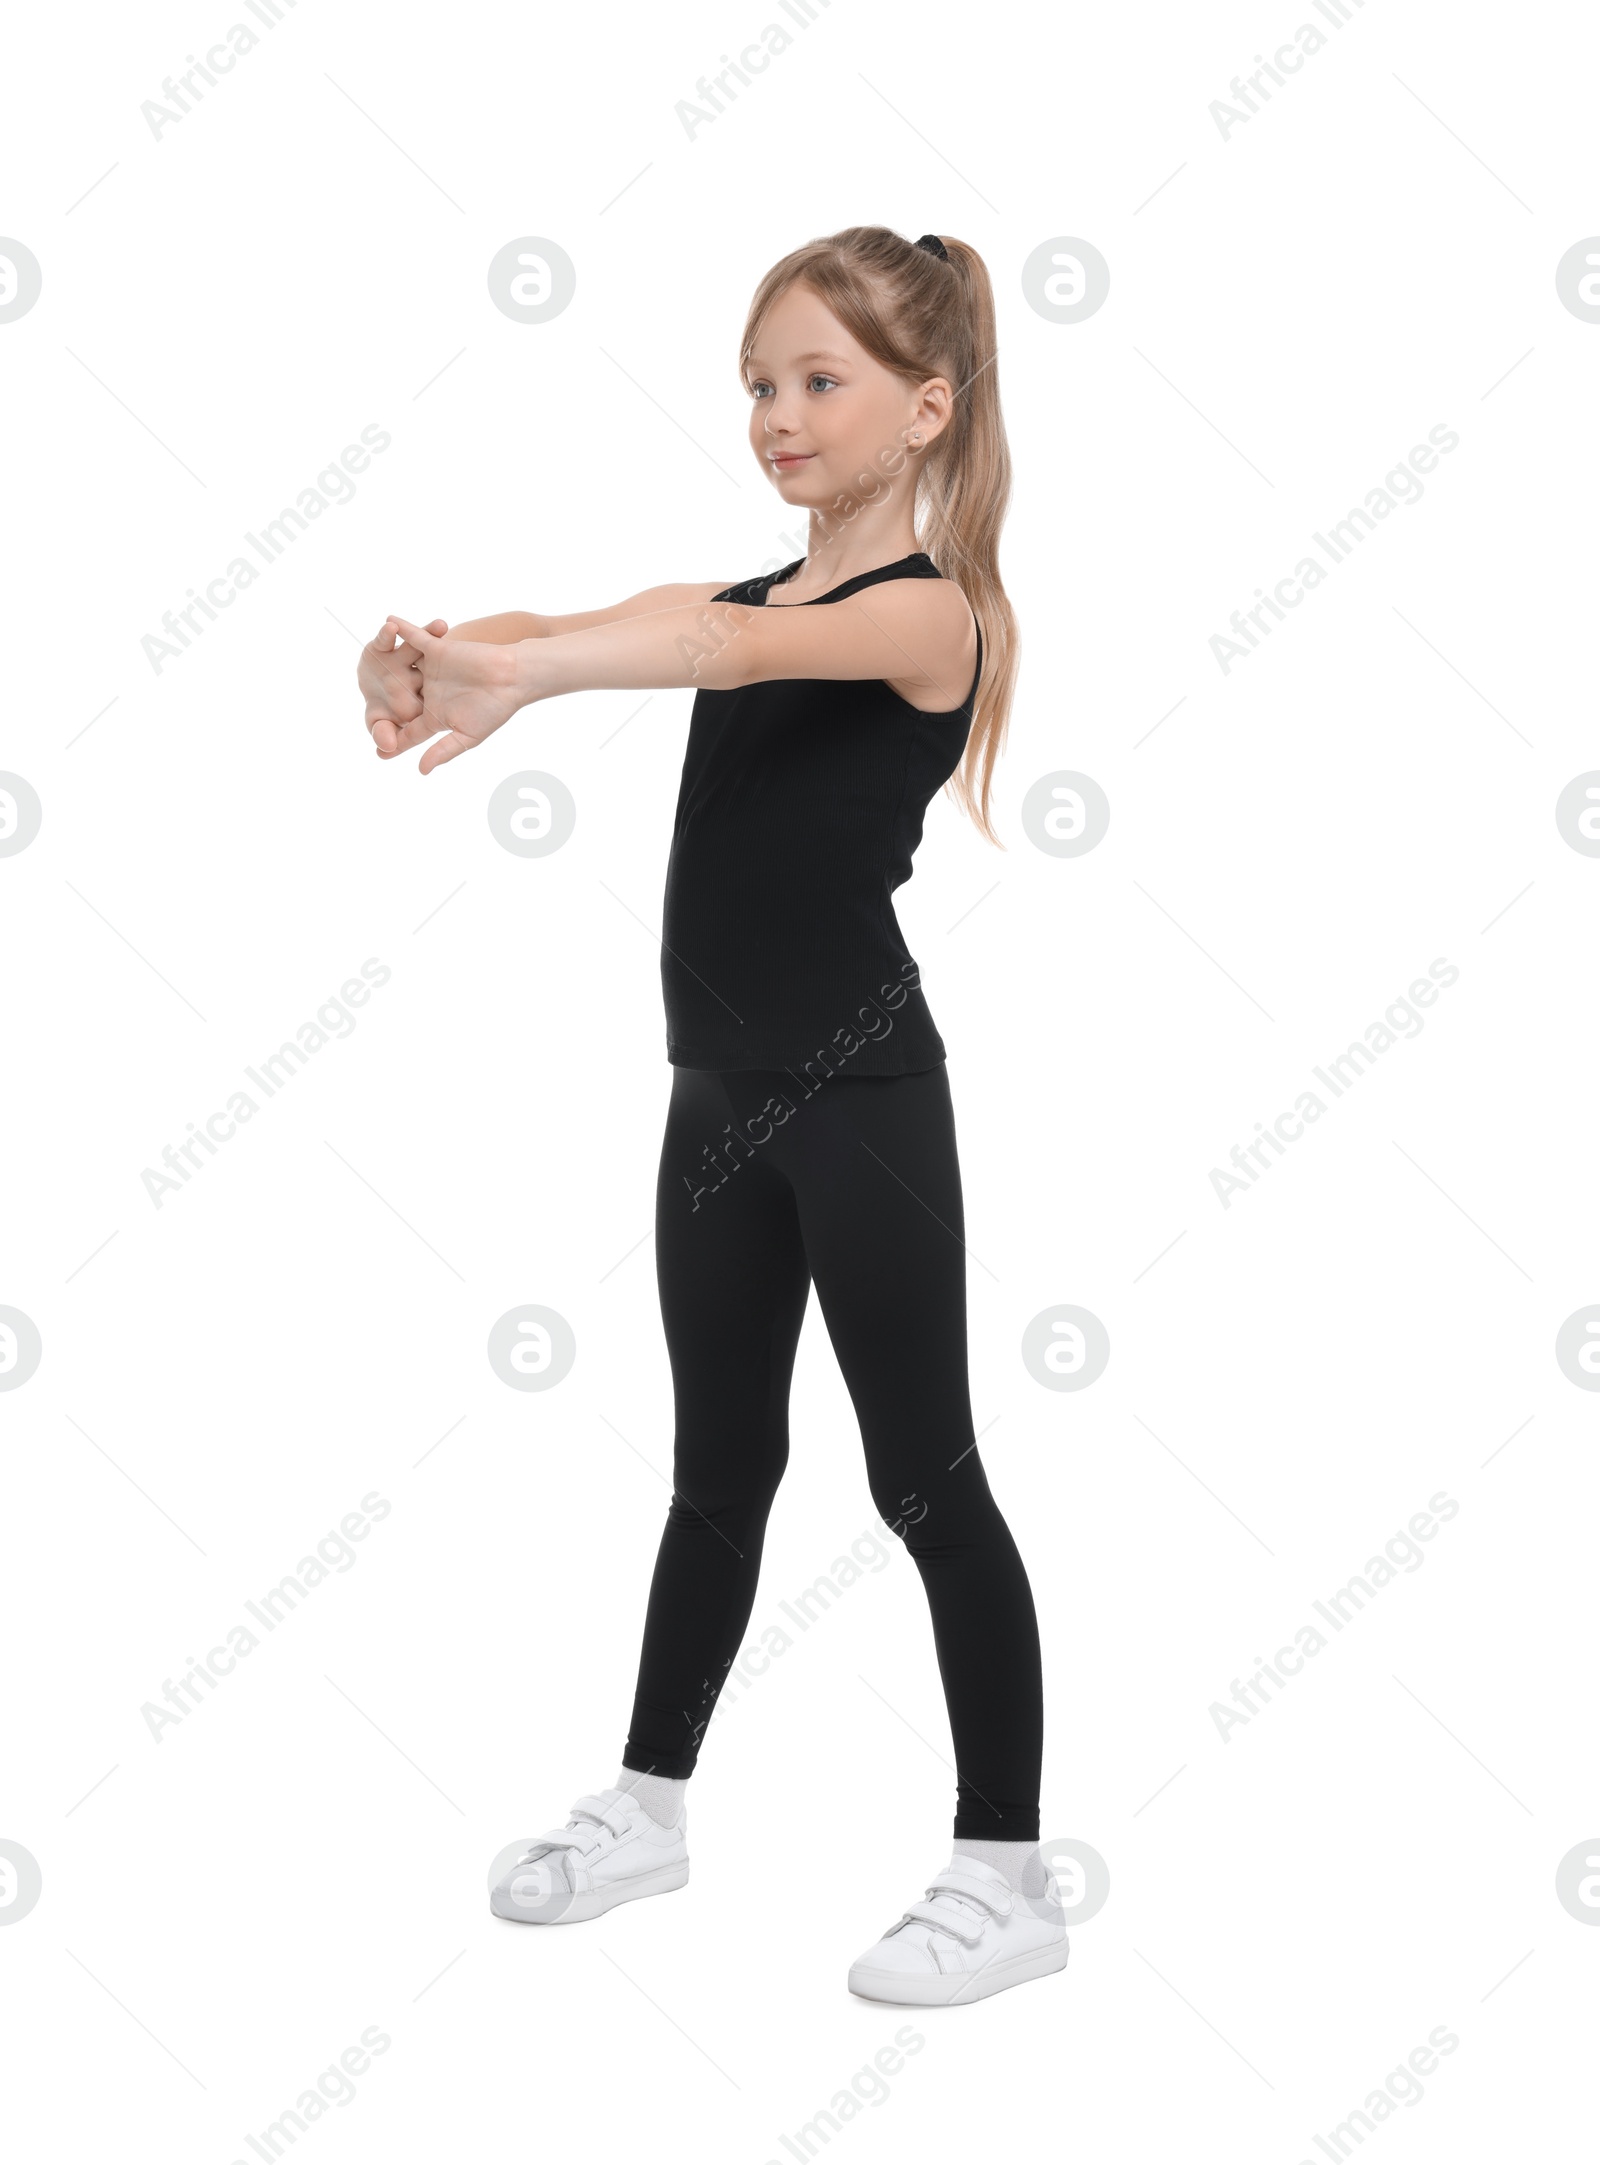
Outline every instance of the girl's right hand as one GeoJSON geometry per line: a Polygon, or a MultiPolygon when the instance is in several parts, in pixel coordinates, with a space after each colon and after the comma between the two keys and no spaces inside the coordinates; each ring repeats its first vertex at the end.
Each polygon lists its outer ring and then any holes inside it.
{"type": "Polygon", "coordinates": [[[521,644],[451,639],[393,616],[389,618],[379,639],[392,633],[419,654],[418,674],[422,689],[422,713],[396,732],[396,749],[408,749],[443,730],[441,741],[428,747],[417,769],[421,775],[477,746],[522,707],[542,695],[533,689],[519,660],[521,644]]]}
{"type": "MultiPolygon", "coordinates": [[[[380,758],[393,758],[401,749],[400,732],[421,715],[423,706],[420,649],[402,640],[388,619],[370,644],[362,649],[357,669],[358,685],[365,698],[365,720],[380,758]]],[[[424,628],[440,637],[448,628],[446,621],[438,618],[424,628]]]]}

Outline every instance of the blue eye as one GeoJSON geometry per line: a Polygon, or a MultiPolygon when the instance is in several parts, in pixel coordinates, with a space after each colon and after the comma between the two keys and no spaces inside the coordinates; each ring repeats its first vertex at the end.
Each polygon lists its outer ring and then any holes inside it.
{"type": "MultiPolygon", "coordinates": [[[[811,391],[819,383],[832,387],[838,387],[838,380],[821,372],[813,372],[807,379],[807,388],[811,391]]],[[[752,398],[758,399],[765,395],[771,397],[773,387],[763,379],[756,382],[749,387],[752,398]]]]}

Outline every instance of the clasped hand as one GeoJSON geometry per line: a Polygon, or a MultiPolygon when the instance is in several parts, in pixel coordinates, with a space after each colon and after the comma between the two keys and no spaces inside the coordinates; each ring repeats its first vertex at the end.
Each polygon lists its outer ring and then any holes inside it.
{"type": "Polygon", "coordinates": [[[422,628],[391,614],[361,656],[356,674],[366,701],[366,722],[379,758],[390,759],[443,732],[440,742],[429,747],[418,767],[422,774],[484,741],[527,701],[518,689],[518,667],[513,647],[465,640],[446,642],[447,623],[441,618],[422,628]]]}

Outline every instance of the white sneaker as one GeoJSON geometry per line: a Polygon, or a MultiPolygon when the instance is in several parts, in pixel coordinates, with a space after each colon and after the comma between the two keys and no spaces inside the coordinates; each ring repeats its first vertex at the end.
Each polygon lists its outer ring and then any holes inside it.
{"type": "MultiPolygon", "coordinates": [[[[929,1885],[926,1899],[915,1904],[850,1968],[848,1990],[868,1999],[918,2006],[966,2004],[1065,1967],[1069,1956],[1065,1925],[1042,1915],[991,1866],[975,1859],[958,1858],[929,1885]]],[[[1060,1903],[1054,1875],[1047,1872],[1041,1906],[1060,1903]]]]}
{"type": "Polygon", "coordinates": [[[619,1903],[683,1886],[690,1875],[686,1841],[686,1807],[681,1804],[676,1822],[666,1828],[654,1821],[631,1794],[614,1787],[578,1798],[565,1828],[548,1832],[522,1848],[491,1881],[490,1906],[494,1914],[513,1921],[550,1924],[582,1921],[601,1914],[619,1903]]]}

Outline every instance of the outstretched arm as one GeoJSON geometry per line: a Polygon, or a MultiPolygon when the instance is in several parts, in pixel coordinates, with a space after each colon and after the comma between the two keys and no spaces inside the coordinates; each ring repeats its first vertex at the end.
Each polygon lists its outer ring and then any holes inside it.
{"type": "MultiPolygon", "coordinates": [[[[365,698],[365,720],[380,758],[391,758],[433,731],[420,727],[423,711],[420,650],[397,635],[391,618],[359,655],[358,684],[365,698]]],[[[732,582],[718,584],[678,583],[646,589],[611,606],[564,616],[546,616],[520,611],[505,612],[449,626],[444,619],[434,619],[425,628],[432,634],[459,644],[510,646],[529,640],[556,637],[664,609],[705,603],[732,582]]]]}
{"type": "Polygon", "coordinates": [[[646,589],[618,603],[593,610],[562,615],[543,615],[519,611],[505,612],[456,624],[446,634],[451,640],[498,644],[517,643],[525,639],[561,636],[638,615],[709,601],[733,582],[716,583],[676,583],[646,589]]]}
{"type": "Polygon", "coordinates": [[[499,645],[441,639],[401,618],[390,618],[383,635],[401,638],[420,652],[424,712],[397,731],[390,757],[443,730],[420,764],[423,773],[481,742],[523,705],[584,689],[699,688],[725,690],[780,678],[836,680],[885,679],[901,690],[937,691],[951,710],[959,705],[970,680],[976,649],[971,611],[959,589],[945,580],[891,581],[834,605],[764,608],[706,601],[651,612],[560,635],[499,645]]]}

